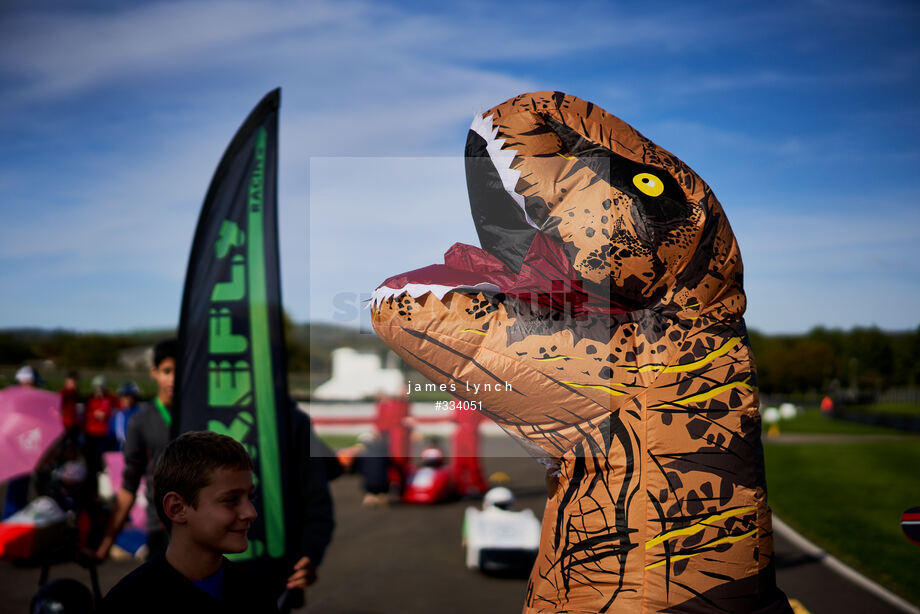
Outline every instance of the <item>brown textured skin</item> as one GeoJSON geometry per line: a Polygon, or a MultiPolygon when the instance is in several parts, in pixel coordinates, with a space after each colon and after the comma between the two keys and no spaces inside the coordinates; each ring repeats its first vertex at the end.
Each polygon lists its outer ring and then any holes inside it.
{"type": "Polygon", "coordinates": [[[618,119],[592,104],[553,91],[521,95],[483,114],[492,116],[506,147],[518,151],[512,167],[523,171],[515,190],[527,199],[527,210],[545,234],[561,244],[586,290],[632,308],[627,313],[560,313],[506,296],[451,292],[441,301],[429,293],[416,299],[403,295],[374,307],[373,326],[384,341],[431,381],[455,385],[457,397],[483,402],[484,412],[538,455],[558,460],[561,472],[545,509],[539,556],[528,583],[524,612],[789,612],[785,598],[774,585],[770,512],[766,499],[755,372],[742,315],[745,307],[740,254],[728,221],[708,186],[687,166],[618,119]],[[572,141],[544,127],[555,120],[582,138],[674,177],[688,205],[668,219],[651,220],[636,212],[637,200],[627,191],[599,180],[585,157],[572,156],[572,141]],[[466,389],[478,383],[479,395],[466,389]]]}

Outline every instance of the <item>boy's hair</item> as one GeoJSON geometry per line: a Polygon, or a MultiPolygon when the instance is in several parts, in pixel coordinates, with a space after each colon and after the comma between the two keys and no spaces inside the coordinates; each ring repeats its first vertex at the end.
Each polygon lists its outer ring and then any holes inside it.
{"type": "Polygon", "coordinates": [[[153,352],[153,364],[154,368],[158,368],[163,361],[169,358],[176,360],[177,352],[177,339],[167,339],[155,344],[153,352]]]}
{"type": "Polygon", "coordinates": [[[171,532],[171,522],[164,512],[163,499],[168,492],[175,492],[194,508],[197,508],[199,492],[211,483],[214,472],[221,469],[253,470],[252,459],[240,443],[227,436],[208,431],[191,431],[183,434],[168,444],[156,464],[153,479],[153,489],[156,511],[167,530],[171,532]]]}

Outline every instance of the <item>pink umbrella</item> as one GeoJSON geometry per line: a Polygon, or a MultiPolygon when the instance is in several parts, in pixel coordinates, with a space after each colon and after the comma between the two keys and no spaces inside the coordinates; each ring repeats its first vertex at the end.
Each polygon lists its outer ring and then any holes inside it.
{"type": "MultiPolygon", "coordinates": [[[[103,456],[108,472],[110,481],[113,491],[117,493],[121,489],[124,466],[124,457],[122,452],[105,452],[103,456]]],[[[134,505],[131,509],[129,517],[134,526],[144,530],[146,526],[146,508],[148,504],[146,496],[146,479],[142,478],[137,493],[137,498],[134,505]]]]}
{"type": "Polygon", "coordinates": [[[11,386],[0,391],[0,482],[32,471],[44,453],[63,432],[60,410],[60,396],[54,393],[25,386],[11,386]]]}

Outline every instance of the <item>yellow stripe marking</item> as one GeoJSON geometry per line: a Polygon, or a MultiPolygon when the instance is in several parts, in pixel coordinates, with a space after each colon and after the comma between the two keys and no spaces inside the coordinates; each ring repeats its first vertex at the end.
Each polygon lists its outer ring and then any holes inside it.
{"type": "Polygon", "coordinates": [[[694,370],[726,354],[741,342],[741,337],[734,337],[729,339],[726,343],[699,360],[690,363],[679,365],[674,365],[667,367],[661,364],[651,364],[640,367],[626,369],[630,372],[640,373],[644,372],[661,370],[666,373],[683,372],[694,370]]]}
{"type": "Polygon", "coordinates": [[[540,361],[553,361],[563,359],[582,359],[581,357],[564,355],[559,356],[546,358],[537,358],[533,360],[540,361]]]}
{"type": "Polygon", "coordinates": [[[570,160],[575,160],[577,159],[573,156],[568,156],[557,152],[556,155],[565,159],[570,160]]]}
{"type": "Polygon", "coordinates": [[[757,507],[749,506],[724,512],[702,519],[691,525],[662,534],[646,542],[646,549],[651,548],[667,540],[678,536],[695,534],[711,525],[707,524],[716,522],[726,518],[735,516],[750,512],[755,511],[757,507]]]}
{"type": "Polygon", "coordinates": [[[469,332],[482,335],[487,335],[487,332],[481,331],[482,330],[468,329],[463,329],[459,332],[469,332]]]}
{"type": "MultiPolygon", "coordinates": [[[[750,536],[757,532],[756,528],[748,532],[737,536],[729,536],[704,544],[699,547],[708,547],[726,543],[734,543],[750,536]]],[[[702,554],[707,552],[698,552],[693,554],[676,555],[646,566],[645,569],[651,569],[668,563],[669,562],[674,562],[702,554]]]]}
{"type": "Polygon", "coordinates": [[[562,381],[562,383],[581,388],[592,388],[602,390],[609,392],[613,396],[621,396],[627,393],[602,385],[581,384],[570,381],[562,381]]]}
{"type": "Polygon", "coordinates": [[[790,606],[795,614],[810,614],[809,610],[803,606],[801,602],[796,599],[788,599],[790,606]]]}
{"type": "MultiPolygon", "coordinates": [[[[729,390],[740,387],[749,390],[753,390],[753,388],[748,382],[748,378],[745,381],[735,382],[716,387],[706,392],[682,399],[677,400],[683,404],[694,403],[707,400],[717,396],[729,390]]],[[[651,407],[651,409],[657,409],[670,408],[681,409],[682,407],[674,403],[665,403],[651,407]]]]}
{"type": "Polygon", "coordinates": [[[644,365],[641,367],[630,367],[626,370],[631,373],[639,373],[659,371],[665,368],[665,364],[652,364],[644,365]]]}

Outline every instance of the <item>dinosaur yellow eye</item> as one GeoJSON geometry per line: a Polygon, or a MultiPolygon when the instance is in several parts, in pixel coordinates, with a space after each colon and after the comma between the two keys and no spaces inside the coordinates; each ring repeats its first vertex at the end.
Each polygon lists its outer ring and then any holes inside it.
{"type": "Polygon", "coordinates": [[[663,183],[659,178],[652,174],[648,173],[641,173],[633,176],[633,182],[636,187],[645,194],[654,197],[661,195],[664,189],[663,183]]]}

